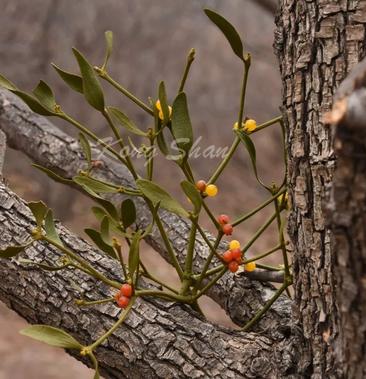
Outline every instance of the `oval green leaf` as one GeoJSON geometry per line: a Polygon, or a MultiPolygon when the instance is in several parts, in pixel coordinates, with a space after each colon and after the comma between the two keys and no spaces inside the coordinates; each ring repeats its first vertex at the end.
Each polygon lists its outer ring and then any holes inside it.
{"type": "Polygon", "coordinates": [[[49,209],[45,218],[45,223],[44,227],[46,234],[47,237],[54,242],[59,245],[63,246],[63,244],[56,230],[54,221],[53,216],[53,210],[49,209]]]}
{"type": "Polygon", "coordinates": [[[162,81],[159,85],[159,90],[158,94],[161,108],[163,115],[163,119],[164,124],[167,124],[170,120],[170,114],[169,109],[166,92],[165,85],[166,84],[162,81]]]}
{"type": "Polygon", "coordinates": [[[181,181],[181,186],[184,192],[188,198],[189,198],[193,205],[195,210],[195,214],[199,214],[202,204],[202,197],[198,190],[196,189],[195,185],[190,182],[186,181],[181,181]]]}
{"type": "Polygon", "coordinates": [[[32,164],[32,166],[43,172],[52,179],[58,182],[69,185],[73,183],[73,181],[69,179],[64,178],[58,175],[52,171],[42,166],[36,164],[32,164]]]}
{"type": "Polygon", "coordinates": [[[21,330],[20,334],[27,336],[33,339],[38,341],[43,342],[51,346],[63,348],[68,349],[76,349],[81,350],[83,347],[76,339],[69,334],[62,330],[57,328],[45,325],[34,325],[21,330]]]}
{"type": "Polygon", "coordinates": [[[130,199],[125,199],[121,204],[121,217],[122,223],[125,229],[126,229],[133,224],[136,220],[136,208],[134,202],[130,199]]]}
{"type": "Polygon", "coordinates": [[[48,209],[48,207],[41,201],[37,201],[39,202],[30,202],[27,204],[36,220],[37,226],[40,227],[41,227],[46,216],[48,209]]]}
{"type": "Polygon", "coordinates": [[[233,51],[243,62],[244,60],[244,50],[242,42],[240,37],[238,33],[231,23],[230,23],[223,17],[217,13],[209,9],[205,9],[204,11],[209,18],[222,32],[230,44],[233,51]]]}
{"type": "Polygon", "coordinates": [[[52,65],[56,71],[68,86],[77,92],[83,94],[83,81],[81,76],[65,71],[60,68],[56,65],[52,63],[52,65]]]}
{"type": "Polygon", "coordinates": [[[81,186],[86,187],[91,190],[97,193],[118,193],[119,191],[116,187],[92,178],[91,177],[83,176],[75,176],[73,179],[74,182],[81,186]]]}
{"type": "Polygon", "coordinates": [[[129,273],[133,279],[135,273],[138,269],[139,265],[139,246],[141,237],[140,232],[137,232],[134,236],[131,242],[129,252],[128,263],[129,273]]]}
{"type": "Polygon", "coordinates": [[[102,88],[92,66],[90,64],[86,59],[77,49],[73,48],[73,52],[78,62],[83,82],[83,92],[86,99],[91,106],[100,111],[104,111],[104,97],[103,93],[102,88]]]}
{"type": "Polygon", "coordinates": [[[89,142],[85,135],[83,133],[79,133],[79,142],[82,149],[85,157],[88,163],[89,168],[91,165],[92,156],[91,149],[89,142]]]}
{"type": "Polygon", "coordinates": [[[137,135],[143,136],[147,136],[147,133],[144,132],[139,129],[124,113],[117,108],[113,107],[107,107],[106,109],[111,118],[117,122],[120,125],[129,131],[137,135]]]}
{"type": "Polygon", "coordinates": [[[116,259],[116,254],[112,246],[106,243],[103,239],[100,232],[90,228],[84,230],[85,232],[98,248],[109,256],[115,259],[116,259]]]}
{"type": "Polygon", "coordinates": [[[2,87],[8,90],[12,91],[17,90],[17,87],[10,81],[2,75],[0,73],[0,87],[2,87]]]}
{"type": "Polygon", "coordinates": [[[145,196],[151,200],[154,205],[160,203],[160,207],[161,207],[171,212],[183,217],[188,217],[189,215],[187,211],[182,207],[180,203],[170,196],[166,191],[156,184],[150,181],[143,179],[136,180],[136,185],[145,196]]]}
{"type": "Polygon", "coordinates": [[[40,115],[47,116],[53,116],[57,114],[44,106],[34,97],[25,92],[18,90],[12,90],[13,93],[17,96],[34,112],[40,115]]]}
{"type": "Polygon", "coordinates": [[[112,53],[113,45],[113,32],[111,31],[107,31],[105,32],[106,48],[106,52],[104,62],[102,67],[104,70],[112,53]]]}
{"type": "Polygon", "coordinates": [[[188,110],[186,94],[182,91],[176,98],[173,103],[172,118],[171,122],[172,124],[172,132],[178,146],[180,148],[186,153],[185,156],[186,160],[188,157],[188,153],[193,143],[193,132],[188,110]]]}
{"type": "Polygon", "coordinates": [[[28,244],[26,245],[14,246],[10,246],[3,250],[0,249],[0,258],[3,258],[8,259],[14,257],[20,253],[26,248],[30,245],[28,244]]]}
{"type": "Polygon", "coordinates": [[[41,80],[33,91],[32,91],[34,95],[40,103],[52,112],[54,111],[56,105],[56,101],[52,90],[48,85],[47,83],[41,80]]]}

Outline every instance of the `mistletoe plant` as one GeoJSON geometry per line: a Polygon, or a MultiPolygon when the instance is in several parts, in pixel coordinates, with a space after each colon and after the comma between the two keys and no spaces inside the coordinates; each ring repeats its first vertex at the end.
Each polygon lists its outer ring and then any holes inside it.
{"type": "Polygon", "coordinates": [[[88,128],[65,112],[57,102],[50,87],[42,80],[31,93],[22,91],[4,77],[0,75],[0,85],[17,95],[35,112],[41,115],[58,117],[74,125],[80,132],[80,143],[88,166],[71,179],[64,178],[46,168],[34,165],[55,180],[68,185],[78,186],[100,205],[91,209],[100,222],[100,230],[86,229],[86,233],[101,251],[119,262],[121,267],[121,281],[112,280],[97,270],[86,260],[66,246],[60,238],[56,229],[52,211],[43,202],[29,202],[29,207],[36,221],[36,227],[31,232],[29,242],[22,246],[11,246],[0,252],[0,258],[13,258],[36,241],[43,241],[57,248],[62,254],[62,264],[56,261],[54,266],[26,261],[46,270],[78,269],[116,290],[115,296],[95,301],[75,300],[78,306],[96,305],[111,302],[122,309],[119,317],[112,328],[90,345],[84,346],[63,330],[43,325],[35,325],[22,330],[23,334],[54,346],[79,350],[81,355],[90,357],[96,369],[95,379],[99,377],[97,360],[94,352],[125,320],[138,297],[155,297],[186,304],[200,312],[197,300],[209,290],[228,270],[235,273],[241,266],[245,272],[258,269],[283,271],[284,281],[273,297],[243,328],[247,331],[268,310],[273,303],[293,282],[286,250],[281,213],[287,208],[286,177],[280,185],[266,185],[259,179],[256,163],[256,150],[250,135],[259,132],[272,125],[279,124],[285,141],[282,117],[277,117],[258,126],[254,119],[244,118],[244,108],[247,83],[251,60],[251,54],[244,52],[242,40],[233,26],[221,16],[206,8],[205,14],[223,33],[243,67],[242,86],[237,121],[233,127],[234,140],[227,154],[207,181],[195,178],[190,163],[190,150],[193,144],[193,132],[184,88],[195,53],[193,48],[189,53],[178,92],[171,107],[168,102],[164,82],[160,82],[157,98],[145,103],[132,94],[108,74],[107,65],[112,52],[113,36],[110,31],[105,33],[107,47],[104,63],[99,67],[93,67],[77,49],[73,50],[81,74],[71,73],[53,65],[60,77],[74,90],[82,94],[90,105],[105,118],[114,135],[118,149],[107,143],[88,128]],[[209,208],[207,198],[216,196],[218,192],[216,182],[241,144],[246,148],[250,158],[254,174],[259,183],[269,192],[269,199],[248,213],[233,221],[225,214],[215,216],[209,208]],[[174,288],[151,274],[141,260],[139,253],[140,242],[151,233],[153,226],[158,229],[170,259],[180,279],[180,288],[174,288]],[[191,202],[191,209],[186,209],[166,191],[153,181],[154,167],[154,149],[158,148],[163,155],[171,157],[172,153],[167,141],[167,136],[175,142],[180,151],[173,161],[187,179],[180,183],[182,190],[191,202]],[[92,159],[92,151],[89,141],[99,144],[112,156],[129,170],[135,181],[135,186],[130,188],[117,183],[104,182],[96,177],[95,172],[100,162],[92,159]],[[137,127],[120,109],[106,105],[100,79],[107,82],[151,116],[155,126],[145,131],[137,127]],[[160,207],[188,220],[191,224],[184,264],[180,262],[161,219],[160,207]],[[230,236],[235,227],[271,204],[275,212],[243,247],[237,240],[227,241],[227,250],[222,254],[217,251],[224,236],[230,236]],[[144,175],[137,172],[119,128],[139,136],[148,142],[139,147],[146,161],[146,171],[144,175]],[[251,258],[245,258],[248,250],[274,220],[278,227],[278,244],[267,252],[251,258]],[[145,229],[137,228],[135,203],[132,199],[141,198],[151,213],[151,222],[145,229]],[[201,235],[210,251],[200,271],[194,271],[196,234],[201,235]],[[202,213],[207,213],[217,232],[213,244],[198,221],[202,213]],[[276,267],[261,265],[257,261],[277,251],[283,251],[283,265],[276,267]],[[126,197],[119,206],[105,198],[113,194],[122,194],[126,197]],[[141,286],[140,276],[147,278],[159,285],[153,289],[141,286]],[[128,261],[124,261],[121,240],[126,241],[129,248],[128,261]]]}

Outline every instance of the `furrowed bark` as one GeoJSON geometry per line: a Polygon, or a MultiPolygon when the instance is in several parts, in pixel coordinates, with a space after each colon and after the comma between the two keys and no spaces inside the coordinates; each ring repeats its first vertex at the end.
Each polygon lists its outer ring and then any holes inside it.
{"type": "MultiPolygon", "coordinates": [[[[9,92],[0,89],[0,128],[6,133],[9,146],[23,152],[30,157],[33,161],[50,169],[65,177],[70,178],[86,165],[77,141],[61,131],[47,120],[29,111],[27,107],[9,92]]],[[[271,297],[274,293],[274,288],[269,284],[258,282],[248,278],[238,275],[226,274],[207,294],[222,306],[227,312],[234,322],[242,325],[252,317],[271,297]]],[[[282,296],[256,326],[256,330],[263,330],[268,334],[272,334],[282,339],[284,334],[292,333],[290,320],[291,316],[290,300],[286,296],[282,296]]],[[[167,229],[169,237],[172,242],[181,262],[184,260],[190,226],[188,222],[166,211],[161,212],[163,222],[167,229]]],[[[95,159],[102,159],[104,164],[97,172],[97,176],[102,179],[129,187],[135,186],[133,180],[126,168],[114,161],[105,154],[101,155],[101,151],[95,148],[93,154],[95,159]]],[[[203,261],[209,252],[209,248],[202,239],[198,236],[195,254],[194,270],[198,273],[198,268],[203,266],[203,261]]],[[[154,229],[151,237],[146,241],[167,260],[169,259],[158,231],[154,229]]],[[[134,198],[137,203],[138,215],[138,223],[142,226],[147,225],[150,220],[148,211],[142,201],[134,198]]],[[[219,250],[223,250],[226,246],[221,245],[219,250]]],[[[117,201],[122,199],[119,197],[112,200],[117,201]]]]}
{"type": "MultiPolygon", "coordinates": [[[[262,334],[231,331],[209,323],[197,317],[195,313],[187,307],[167,302],[150,299],[139,299],[125,323],[112,337],[97,350],[97,357],[101,364],[101,371],[105,379],[138,378],[285,378],[295,371],[298,340],[292,336],[281,339],[262,334]]],[[[94,300],[113,295],[115,291],[77,271],[68,270],[59,272],[42,271],[35,266],[20,264],[20,257],[48,264],[54,263],[59,254],[55,249],[43,243],[37,242],[18,258],[10,260],[1,260],[0,271],[0,299],[31,323],[42,323],[63,328],[84,344],[88,344],[110,327],[120,310],[112,304],[81,308],[74,305],[73,299],[81,296],[87,300],[94,300]]],[[[2,184],[0,184],[0,248],[25,242],[26,236],[35,225],[28,208],[23,201],[2,184]]],[[[119,279],[119,266],[117,262],[101,254],[58,223],[57,228],[65,245],[72,249],[86,259],[112,279],[119,279]]],[[[90,365],[75,352],[70,353],[90,365]]]]}
{"type": "Polygon", "coordinates": [[[366,254],[365,250],[366,232],[365,228],[366,222],[366,92],[365,84],[366,68],[365,58],[351,73],[337,92],[336,102],[330,116],[337,116],[338,121],[331,126],[335,129],[334,147],[337,158],[337,164],[334,174],[328,205],[328,221],[333,233],[333,240],[335,273],[337,280],[337,302],[339,310],[339,335],[334,344],[338,369],[346,378],[353,379],[366,377],[366,284],[366,254]],[[339,104],[344,104],[342,113],[339,112],[339,104]]]}
{"type": "Polygon", "coordinates": [[[289,169],[288,176],[293,208],[289,220],[289,233],[294,246],[293,264],[295,293],[294,315],[302,331],[304,342],[299,368],[305,377],[318,378],[342,377],[342,372],[335,363],[336,357],[332,344],[339,334],[339,317],[335,294],[334,255],[332,250],[330,229],[326,226],[323,204],[326,188],[331,184],[335,163],[332,141],[332,130],[323,124],[322,119],[325,113],[330,110],[335,90],[346,74],[365,55],[365,33],[366,11],[365,3],[361,1],[346,1],[282,0],[280,13],[278,17],[275,46],[279,59],[284,87],[283,91],[284,115],[287,120],[289,169]]]}

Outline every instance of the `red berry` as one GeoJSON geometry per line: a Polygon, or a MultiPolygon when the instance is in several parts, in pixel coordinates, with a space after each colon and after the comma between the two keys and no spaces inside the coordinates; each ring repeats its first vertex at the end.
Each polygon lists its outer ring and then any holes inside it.
{"type": "Polygon", "coordinates": [[[233,226],[230,224],[226,224],[222,226],[222,230],[225,235],[232,235],[233,231],[233,226]]]}
{"type": "Polygon", "coordinates": [[[200,180],[196,182],[196,187],[200,192],[204,192],[206,188],[207,185],[205,181],[204,180],[200,180]]]}
{"type": "Polygon", "coordinates": [[[133,292],[133,289],[131,285],[127,283],[123,284],[120,290],[120,294],[126,297],[131,297],[133,292]]]}
{"type": "Polygon", "coordinates": [[[221,225],[228,224],[229,222],[229,216],[225,214],[223,214],[218,217],[218,221],[221,225]]]}
{"type": "Polygon", "coordinates": [[[231,262],[233,259],[233,255],[231,251],[229,250],[228,250],[224,252],[222,256],[223,261],[227,263],[231,262]]]}
{"type": "Polygon", "coordinates": [[[235,260],[239,265],[243,263],[243,261],[241,257],[237,258],[235,260]]]}
{"type": "Polygon", "coordinates": [[[233,261],[228,264],[228,268],[231,272],[235,273],[238,270],[239,266],[238,262],[234,261],[233,261]]]}
{"type": "Polygon", "coordinates": [[[128,297],[124,296],[120,296],[118,300],[117,301],[118,306],[121,308],[126,308],[128,306],[130,299],[128,297]]]}
{"type": "Polygon", "coordinates": [[[231,250],[233,258],[233,260],[241,259],[242,254],[241,250],[237,248],[238,249],[235,249],[231,250]]]}

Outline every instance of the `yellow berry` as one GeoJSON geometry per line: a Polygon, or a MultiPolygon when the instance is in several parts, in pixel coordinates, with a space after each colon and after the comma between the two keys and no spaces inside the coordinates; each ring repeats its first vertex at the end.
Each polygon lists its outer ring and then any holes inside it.
{"type": "Polygon", "coordinates": [[[256,263],[254,262],[250,262],[246,264],[245,265],[245,271],[250,272],[254,271],[256,268],[256,263]]]}
{"type": "MultiPolygon", "coordinates": [[[[156,103],[156,108],[158,109],[159,113],[158,115],[161,120],[164,120],[164,116],[161,106],[159,99],[156,103]]],[[[172,111],[172,107],[170,106],[168,106],[169,110],[169,120],[171,117],[172,111]]]]}
{"type": "Polygon", "coordinates": [[[284,210],[285,209],[289,210],[288,194],[286,191],[285,193],[279,196],[278,197],[277,199],[279,206],[282,206],[284,210]]]}
{"type": "Polygon", "coordinates": [[[245,121],[244,126],[244,131],[247,132],[251,132],[255,130],[257,126],[257,124],[255,120],[253,119],[249,119],[245,121]]]}
{"type": "Polygon", "coordinates": [[[217,186],[213,184],[208,184],[205,190],[205,191],[207,195],[207,196],[212,197],[216,196],[218,192],[218,190],[217,186]]]}
{"type": "Polygon", "coordinates": [[[240,242],[236,240],[232,240],[229,244],[229,249],[232,250],[236,249],[240,249],[240,242]]]}

